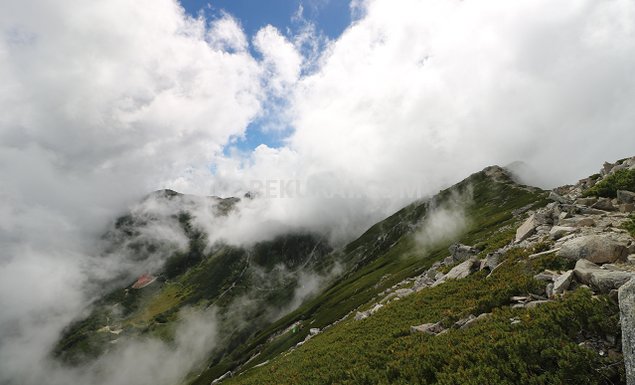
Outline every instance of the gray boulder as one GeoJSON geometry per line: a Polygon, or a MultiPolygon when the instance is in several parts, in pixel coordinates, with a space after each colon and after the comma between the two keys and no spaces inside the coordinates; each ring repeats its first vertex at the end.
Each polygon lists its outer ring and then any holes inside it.
{"type": "Polygon", "coordinates": [[[458,243],[451,245],[448,249],[450,253],[453,260],[457,262],[466,260],[466,259],[470,258],[478,253],[479,251],[470,246],[458,243]]]}
{"type": "Polygon", "coordinates": [[[612,203],[610,199],[606,198],[600,198],[596,203],[591,206],[591,208],[606,211],[611,211],[615,210],[615,208],[612,203]]]}
{"type": "Polygon", "coordinates": [[[596,291],[603,293],[608,293],[612,290],[617,289],[633,277],[633,273],[627,271],[611,270],[601,269],[598,265],[586,260],[582,259],[577,261],[574,269],[574,273],[577,279],[582,283],[588,285],[596,291]]]}
{"type": "Polygon", "coordinates": [[[584,284],[590,285],[592,273],[598,270],[601,270],[599,266],[585,259],[579,259],[576,263],[574,270],[574,274],[578,281],[584,284]]]}
{"type": "Polygon", "coordinates": [[[561,248],[557,253],[558,256],[575,260],[586,259],[594,263],[604,263],[613,262],[625,258],[628,254],[628,242],[630,241],[621,234],[601,234],[599,235],[588,235],[572,239],[564,243],[561,248]]]}
{"type": "Polygon", "coordinates": [[[494,269],[500,263],[501,253],[497,252],[495,252],[488,254],[487,257],[486,256],[485,261],[484,267],[489,269],[490,271],[494,269]]]}
{"type": "Polygon", "coordinates": [[[477,270],[481,263],[477,260],[470,259],[456,266],[449,271],[444,277],[445,280],[450,279],[458,279],[465,278],[476,270],[477,270]]]}
{"type": "Polygon", "coordinates": [[[440,323],[441,322],[436,322],[438,323],[426,323],[419,325],[415,326],[411,326],[410,330],[412,334],[413,333],[423,333],[431,335],[435,335],[443,331],[444,329],[440,323]]]}
{"type": "Polygon", "coordinates": [[[550,191],[549,196],[548,194],[548,199],[550,199],[554,201],[559,203],[564,204],[570,203],[567,199],[553,191],[550,191]]]}
{"type": "Polygon", "coordinates": [[[635,385],[635,280],[631,279],[629,282],[620,287],[618,293],[620,312],[620,317],[622,333],[622,347],[626,373],[626,377],[627,385],[635,385]]]}
{"type": "Polygon", "coordinates": [[[564,226],[553,226],[549,232],[549,237],[552,239],[556,240],[561,238],[564,236],[578,231],[578,229],[574,227],[564,226]]]}
{"type": "Polygon", "coordinates": [[[534,233],[536,228],[539,224],[534,213],[516,230],[516,236],[515,240],[517,243],[523,241],[534,233]]]}
{"type": "Polygon", "coordinates": [[[623,271],[608,271],[603,270],[595,272],[591,275],[591,287],[602,293],[609,293],[611,290],[618,289],[632,278],[633,274],[629,272],[623,271]]]}
{"type": "Polygon", "coordinates": [[[562,294],[568,289],[573,279],[574,275],[573,270],[569,270],[561,275],[554,281],[553,285],[553,294],[557,295],[562,294]]]}
{"type": "Polygon", "coordinates": [[[635,203],[635,192],[633,192],[625,190],[618,190],[617,193],[617,200],[621,203],[631,203],[629,204],[635,203]]]}

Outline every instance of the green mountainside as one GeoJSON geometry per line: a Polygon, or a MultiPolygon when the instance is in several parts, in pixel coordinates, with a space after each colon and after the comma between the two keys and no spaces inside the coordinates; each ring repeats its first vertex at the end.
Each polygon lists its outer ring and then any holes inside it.
{"type": "MultiPolygon", "coordinates": [[[[601,174],[550,192],[517,183],[508,171],[493,165],[426,200],[416,201],[375,225],[346,246],[333,250],[320,235],[299,231],[241,248],[209,240],[195,219],[198,206],[182,203],[191,198],[174,192],[160,192],[163,202],[181,200],[166,217],[187,236],[187,247],[177,248],[154,239],[132,242],[146,223],[157,219],[143,210],[118,219],[110,239],[113,248],[132,247],[137,254],[165,252],[162,267],[153,272],[156,282],[137,290],[131,281],[103,295],[94,305],[89,315],[68,327],[53,354],[71,366],[101,355],[116,339],[149,334],[168,341],[182,307],[219,308],[221,339],[207,360],[183,382],[189,384],[444,384],[612,384],[625,383],[616,290],[621,284],[588,282],[579,273],[579,263],[589,256],[573,258],[560,251],[579,237],[619,236],[620,254],[611,260],[623,276],[632,272],[616,263],[635,251],[635,243],[628,234],[635,221],[628,216],[629,204],[623,202],[630,180],[632,158],[601,174]],[[319,277],[319,291],[297,297],[309,277],[319,277]]],[[[210,198],[215,215],[228,215],[239,200],[210,198]]]]}

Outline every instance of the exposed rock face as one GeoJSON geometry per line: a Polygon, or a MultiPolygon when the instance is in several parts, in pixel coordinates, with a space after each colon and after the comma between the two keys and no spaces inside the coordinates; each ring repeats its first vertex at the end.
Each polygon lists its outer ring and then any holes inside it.
{"type": "Polygon", "coordinates": [[[622,334],[622,347],[626,372],[627,385],[635,385],[635,280],[632,279],[620,288],[618,293],[622,334]]]}
{"type": "Polygon", "coordinates": [[[539,224],[534,214],[533,214],[516,230],[516,243],[521,242],[530,236],[534,233],[535,229],[539,224]]]}
{"type": "Polygon", "coordinates": [[[440,323],[441,322],[436,322],[438,323],[427,323],[415,326],[411,326],[410,330],[411,332],[412,333],[423,333],[433,335],[435,335],[443,331],[444,329],[440,323]]]}
{"type": "Polygon", "coordinates": [[[628,254],[628,249],[627,245],[628,239],[617,234],[603,234],[599,235],[588,235],[572,239],[564,243],[556,255],[575,260],[586,259],[594,263],[604,263],[613,262],[625,258],[628,254]]]}

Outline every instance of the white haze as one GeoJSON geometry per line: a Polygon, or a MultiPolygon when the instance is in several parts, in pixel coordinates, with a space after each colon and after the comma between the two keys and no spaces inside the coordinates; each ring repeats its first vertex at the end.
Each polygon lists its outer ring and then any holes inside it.
{"type": "MultiPolygon", "coordinates": [[[[548,186],[572,182],[594,172],[603,161],[633,155],[635,110],[635,4],[630,0],[533,0],[476,2],[448,0],[352,0],[350,9],[356,19],[337,40],[328,41],[307,21],[295,35],[288,36],[270,26],[248,37],[232,14],[213,21],[189,18],[174,0],[59,0],[27,0],[0,2],[0,309],[0,383],[99,383],[92,366],[77,372],[55,371],[46,357],[60,330],[87,306],[87,277],[114,277],[126,270],[131,274],[149,268],[141,264],[122,265],[125,256],[97,257],[96,240],[113,218],[150,191],[166,187],[189,193],[233,195],[256,189],[260,198],[241,201],[239,214],[226,219],[221,228],[205,221],[218,237],[240,244],[264,239],[293,228],[318,230],[341,244],[407,202],[435,192],[488,165],[524,160],[535,175],[533,183],[548,186]],[[259,147],[250,153],[222,150],[244,135],[250,121],[275,113],[273,128],[291,126],[293,131],[280,148],[259,147]],[[280,198],[282,189],[272,186],[297,180],[302,193],[280,198]],[[248,47],[260,52],[255,58],[248,47]]],[[[114,365],[124,373],[150,373],[159,360],[169,360],[174,351],[156,341],[143,342],[159,348],[135,350],[125,361],[103,361],[95,365],[114,365]]],[[[184,343],[176,351],[189,359],[167,366],[166,380],[181,377],[208,348],[184,343]]],[[[182,244],[179,235],[164,227],[147,236],[174,236],[174,248],[182,244]]],[[[129,384],[157,383],[152,375],[127,378],[129,384]]],[[[204,317],[205,330],[214,330],[214,320],[204,317]]]]}

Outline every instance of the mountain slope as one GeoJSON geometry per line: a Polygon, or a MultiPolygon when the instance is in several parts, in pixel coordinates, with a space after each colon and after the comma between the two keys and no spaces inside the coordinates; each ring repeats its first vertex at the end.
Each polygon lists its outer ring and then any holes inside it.
{"type": "Polygon", "coordinates": [[[193,383],[206,384],[229,371],[242,371],[267,361],[304,340],[313,328],[327,327],[369,301],[383,291],[406,278],[414,276],[430,267],[434,262],[445,257],[448,246],[458,240],[473,244],[481,241],[478,247],[483,255],[509,242],[513,234],[513,227],[519,220],[518,214],[525,210],[546,205],[546,192],[516,184],[508,173],[499,167],[490,167],[441,192],[432,199],[413,203],[372,227],[358,239],[336,252],[338,260],[345,261],[348,270],[319,295],[257,335],[224,359],[201,374],[193,383]],[[451,229],[437,229],[436,221],[447,224],[451,229]],[[298,325],[298,331],[283,333],[291,325],[298,325]]]}
{"type": "MultiPolygon", "coordinates": [[[[550,195],[555,202],[547,205],[537,196],[531,214],[521,226],[500,204],[498,211],[493,205],[518,201],[515,189],[502,194],[487,195],[489,188],[478,188],[483,175],[472,176],[475,206],[465,211],[473,219],[471,229],[455,238],[476,246],[472,248],[451,248],[452,257],[459,255],[456,250],[468,250],[473,256],[463,262],[452,259],[438,263],[415,279],[405,280],[367,302],[360,310],[368,309],[314,333],[309,340],[279,355],[253,359],[263,364],[246,366],[222,382],[228,384],[369,384],[384,383],[407,384],[533,384],[556,383],[579,384],[625,384],[624,366],[621,355],[619,316],[615,290],[635,273],[625,256],[635,251],[632,228],[635,220],[626,213],[633,210],[632,195],[622,191],[620,199],[580,198],[593,194],[593,186],[611,184],[623,173],[635,174],[635,158],[612,165],[602,175],[583,180],[577,186],[567,186],[550,195]],[[460,279],[435,279],[418,287],[420,282],[441,271],[460,279]],[[478,272],[467,276],[453,274],[466,264],[478,272]],[[615,262],[600,267],[583,258],[590,258],[600,263],[615,262]],[[606,240],[594,244],[596,238],[606,240]],[[616,243],[605,248],[606,242],[616,243]]],[[[351,274],[347,286],[354,286],[364,275],[351,274]]],[[[317,326],[319,310],[306,319],[311,326],[317,326]]],[[[427,257],[439,259],[447,254],[442,250],[427,257]]],[[[399,248],[399,255],[409,251],[399,248]]],[[[429,266],[423,258],[421,264],[429,266]]]]}

